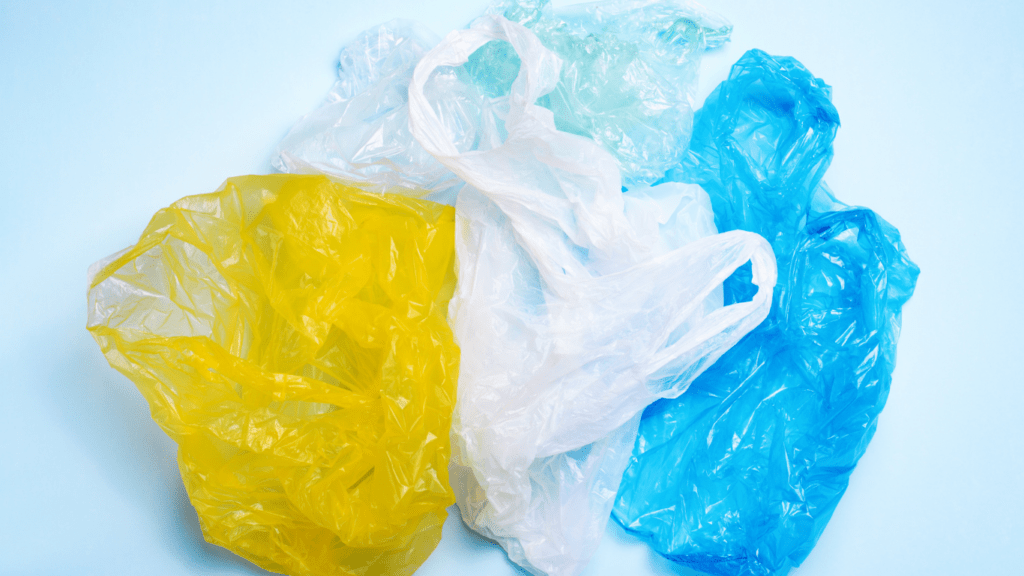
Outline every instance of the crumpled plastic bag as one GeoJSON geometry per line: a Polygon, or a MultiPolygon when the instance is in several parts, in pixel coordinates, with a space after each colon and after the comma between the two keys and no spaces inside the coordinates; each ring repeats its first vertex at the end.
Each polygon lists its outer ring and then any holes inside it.
{"type": "MultiPolygon", "coordinates": [[[[487,12],[504,15],[533,29],[563,61],[560,81],[552,92],[541,97],[539,104],[553,110],[558,129],[590,137],[611,151],[619,163],[624,184],[630,188],[651,184],[682,159],[690,133],[696,79],[702,52],[727,41],[732,28],[724,19],[691,2],[618,0],[551,10],[548,0],[495,3],[487,12]]],[[[413,67],[438,40],[429,30],[412,22],[395,20],[363,33],[340,53],[338,79],[322,106],[300,120],[280,143],[271,164],[280,171],[294,173],[324,173],[365,182],[384,192],[396,187],[427,190],[427,199],[452,204],[463,182],[423,150],[409,132],[407,94],[413,67]]],[[[507,94],[519,68],[519,59],[507,42],[495,42],[481,48],[464,66],[439,71],[429,87],[431,101],[439,108],[458,150],[494,148],[504,137],[501,118],[508,106],[507,94]]]]}
{"type": "MultiPolygon", "coordinates": [[[[755,50],[744,55],[699,111],[687,160],[669,177],[699,183],[710,194],[719,230],[753,230],[772,240],[780,276],[768,319],[695,380],[685,395],[653,404],[643,415],[634,453],[620,487],[613,516],[626,530],[648,541],[658,552],[672,560],[712,575],[781,575],[804,560],[819,537],[848,484],[849,476],[871,439],[890,386],[901,320],[900,310],[914,290],[919,269],[909,260],[897,230],[872,211],[838,204],[820,181],[832,157],[832,141],[840,122],[828,87],[792,58],[777,58],[755,50]]],[[[738,274],[726,284],[725,302],[744,301],[750,294],[738,274]]]]}
{"type": "Polygon", "coordinates": [[[497,16],[478,19],[470,29],[453,32],[418,63],[409,90],[411,132],[425,149],[466,183],[456,203],[456,245],[459,281],[448,315],[463,355],[453,427],[452,481],[465,523],[504,546],[512,560],[535,574],[576,574],[582,570],[600,541],[642,409],[657,398],[677,396],[703,370],[767,316],[776,267],[767,241],[742,230],[715,235],[706,195],[697,187],[674,183],[623,194],[615,157],[589,139],[557,130],[552,112],[533,103],[557,85],[562,61],[525,28],[497,16]],[[460,151],[441,110],[432,106],[428,88],[435,75],[463,64],[478,48],[493,40],[509,41],[523,62],[512,88],[504,125],[508,138],[492,149],[460,151]],[[720,286],[727,277],[748,261],[756,292],[750,301],[722,307],[720,286]]]}
{"type": "Polygon", "coordinates": [[[439,542],[447,508],[454,500],[448,481],[449,431],[458,371],[458,353],[444,315],[454,287],[454,210],[450,207],[404,197],[373,194],[320,177],[280,175],[232,178],[216,193],[184,198],[156,214],[136,245],[91,268],[88,327],[112,366],[131,378],[149,402],[154,419],[177,444],[182,478],[206,538],[271,571],[297,575],[412,574],[439,542]]]}

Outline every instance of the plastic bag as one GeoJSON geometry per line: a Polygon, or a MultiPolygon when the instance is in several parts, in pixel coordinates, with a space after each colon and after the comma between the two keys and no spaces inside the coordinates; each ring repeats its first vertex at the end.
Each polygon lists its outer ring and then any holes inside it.
{"type": "MultiPolygon", "coordinates": [[[[733,27],[725,19],[694,2],[654,0],[618,0],[580,4],[552,10],[550,0],[498,0],[487,11],[526,26],[563,61],[559,82],[552,91],[538,99],[538,104],[553,111],[557,129],[591,138],[611,153],[618,163],[623,185],[630,188],[652,184],[681,161],[691,134],[694,100],[702,52],[728,42],[733,27]]],[[[497,42],[484,46],[466,65],[467,72],[489,95],[506,94],[519,68],[519,59],[508,43],[497,42]]]]}
{"type": "Polygon", "coordinates": [[[776,272],[770,248],[763,238],[747,232],[714,233],[706,197],[699,187],[673,184],[623,194],[615,158],[591,140],[556,130],[552,112],[533,103],[557,84],[561,61],[524,27],[499,17],[484,17],[467,30],[453,32],[417,65],[409,91],[411,130],[423,147],[467,183],[456,203],[456,248],[460,280],[448,316],[463,352],[458,401],[453,419],[453,486],[466,524],[503,545],[511,559],[536,574],[575,574],[582,570],[599,542],[635,432],[640,411],[655,399],[681,394],[696,375],[766,317],[776,272]],[[463,64],[477,48],[493,40],[509,41],[523,62],[512,89],[504,125],[508,140],[490,150],[459,151],[442,116],[425,92],[435,75],[463,64]],[[720,284],[738,267],[749,261],[756,293],[750,301],[722,308],[720,284]]]}
{"type": "MultiPolygon", "coordinates": [[[[815,544],[847,486],[849,476],[871,438],[888,393],[900,326],[900,309],[913,292],[919,269],[907,258],[898,231],[870,210],[838,204],[820,181],[832,157],[832,141],[839,124],[829,88],[795,60],[752,51],[744,55],[698,113],[687,160],[671,177],[700,183],[710,194],[719,228],[753,230],[772,240],[782,280],[776,286],[772,310],[767,320],[702,374],[682,397],[655,403],[644,413],[634,453],[619,490],[613,517],[629,531],[648,541],[663,556],[711,575],[777,575],[801,563],[815,544]]],[[[750,296],[739,275],[726,284],[725,302],[742,301],[750,296]]]]}
{"type": "MultiPolygon", "coordinates": [[[[366,187],[385,192],[418,193],[427,199],[454,205],[456,192],[464,185],[459,179],[420,147],[409,131],[407,93],[413,69],[422,57],[439,39],[423,26],[405,20],[394,20],[363,33],[341,52],[337,80],[322,105],[297,123],[280,143],[271,164],[280,171],[294,173],[324,173],[367,183],[366,187]]],[[[455,123],[462,145],[498,138],[487,134],[488,127],[494,130],[488,99],[484,98],[472,87],[459,80],[454,73],[435,83],[439,100],[455,123]]]]}
{"type": "MultiPolygon", "coordinates": [[[[721,18],[692,3],[619,1],[592,4],[551,12],[547,0],[536,2],[498,2],[488,11],[507,15],[533,28],[564,62],[558,86],[537,102],[554,111],[557,128],[590,137],[610,150],[619,162],[627,187],[651,184],[680,161],[689,137],[697,72],[703,50],[726,42],[732,27],[721,18]]],[[[281,142],[271,164],[280,171],[295,173],[325,173],[366,182],[378,190],[389,191],[396,187],[426,190],[428,199],[453,204],[463,182],[423,150],[409,132],[407,94],[413,67],[438,40],[429,30],[411,22],[395,20],[363,33],[341,52],[337,81],[320,107],[299,121],[281,142]]],[[[501,119],[507,106],[507,94],[519,68],[519,59],[508,43],[495,42],[483,47],[462,66],[439,72],[429,87],[431,100],[440,108],[449,133],[459,150],[492,148],[504,138],[501,119]]]]}
{"type": "Polygon", "coordinates": [[[439,543],[445,510],[455,500],[448,484],[449,429],[458,370],[458,353],[444,315],[454,284],[454,212],[451,207],[403,197],[371,194],[320,177],[279,175],[232,178],[214,194],[186,197],[156,214],[137,244],[91,268],[88,326],[111,365],[132,379],[149,402],[154,420],[178,443],[181,475],[206,539],[277,573],[326,575],[411,574],[439,543]]]}

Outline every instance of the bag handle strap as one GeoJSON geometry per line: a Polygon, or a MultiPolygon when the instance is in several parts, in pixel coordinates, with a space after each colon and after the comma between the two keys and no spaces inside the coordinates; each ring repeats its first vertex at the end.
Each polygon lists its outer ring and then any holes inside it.
{"type": "Polygon", "coordinates": [[[469,29],[453,31],[417,64],[409,89],[410,130],[424,149],[457,175],[497,204],[513,225],[518,241],[534,259],[543,278],[557,294],[562,280],[592,277],[593,273],[578,257],[580,249],[587,251],[591,262],[632,260],[641,262],[651,249],[639,241],[624,215],[619,169],[613,156],[588,138],[556,130],[552,112],[535,104],[536,99],[553,90],[559,79],[561,60],[525,27],[499,16],[487,16],[477,19],[469,29]],[[507,141],[489,150],[459,152],[424,92],[426,83],[437,68],[464,64],[475,50],[491,40],[508,40],[521,58],[520,71],[512,87],[506,121],[507,141]]]}

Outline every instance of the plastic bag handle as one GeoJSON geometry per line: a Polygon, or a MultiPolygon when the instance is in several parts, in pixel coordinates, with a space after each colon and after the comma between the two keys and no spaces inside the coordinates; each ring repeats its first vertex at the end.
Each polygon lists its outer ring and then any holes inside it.
{"type": "MultiPolygon", "coordinates": [[[[537,37],[522,26],[497,15],[478,18],[470,28],[450,32],[441,43],[423,57],[415,69],[409,88],[410,124],[412,133],[426,151],[446,164],[462,156],[446,132],[442,123],[426,99],[424,87],[432,72],[441,66],[457,66],[465,63],[478,48],[493,40],[504,40],[510,42],[521,59],[521,67],[510,95],[511,102],[508,125],[519,125],[526,108],[542,96],[552,91],[557,84],[562,62],[554,53],[542,45],[537,37]]],[[[476,151],[465,154],[481,153],[476,151]]]]}
{"type": "Polygon", "coordinates": [[[618,166],[613,156],[590,139],[557,130],[552,112],[535,104],[536,99],[553,90],[559,80],[561,60],[524,27],[497,15],[478,18],[469,29],[454,31],[419,61],[409,87],[410,131],[425,150],[470,185],[484,193],[509,219],[521,244],[532,257],[543,279],[555,293],[564,293],[563,278],[588,278],[593,272],[580,261],[565,239],[589,252],[593,261],[620,260],[627,254],[650,254],[650,247],[641,243],[625,217],[618,166]],[[509,139],[492,149],[459,152],[424,94],[424,86],[437,67],[463,65],[477,48],[492,40],[508,40],[521,58],[521,67],[509,96],[509,111],[505,121],[509,139]]]}
{"type": "Polygon", "coordinates": [[[777,266],[773,250],[767,240],[755,233],[737,230],[724,233],[695,241],[688,245],[697,250],[705,243],[725,241],[732,245],[739,245],[741,249],[728,263],[724,264],[714,280],[707,283],[701,301],[709,295],[711,290],[721,284],[740,266],[749,260],[752,268],[752,282],[758,289],[750,301],[725,306],[707,315],[682,338],[676,342],[659,350],[652,360],[647,373],[649,377],[670,363],[697,350],[702,343],[725,337],[729,340],[726,345],[717,347],[721,352],[706,359],[699,364],[704,367],[710,366],[723,353],[766,318],[770,310],[774,288],[777,280],[777,266]]]}
{"type": "MultiPolygon", "coordinates": [[[[564,428],[557,434],[544,437],[535,457],[544,457],[578,449],[602,438],[609,429],[622,425],[656,399],[677,397],[684,392],[692,381],[715,362],[729,349],[764,320],[770,311],[777,272],[774,254],[768,241],[756,233],[736,230],[699,239],[680,248],[617,274],[632,278],[642,274],[640,267],[648,267],[648,274],[675,261],[683,265],[689,255],[712,251],[724,254],[725,258],[709,263],[703,270],[707,277],[702,279],[699,290],[688,295],[685,304],[670,306],[671,310],[658,333],[651,342],[649,355],[637,359],[637,378],[648,385],[617,401],[615,421],[575,422],[571,428],[564,428]],[[675,329],[688,320],[695,307],[703,306],[706,298],[740,266],[748,261],[752,263],[752,282],[759,288],[749,302],[736,303],[718,309],[697,321],[678,341],[666,345],[675,329]],[[662,377],[670,379],[673,387],[666,389],[650,389],[651,384],[662,377]],[[686,366],[686,370],[672,369],[672,365],[686,366]],[[664,374],[658,373],[669,366],[664,374]]],[[[585,291],[592,290],[584,283],[577,288],[585,291]]],[[[666,294],[667,298],[684,295],[666,294]]]]}

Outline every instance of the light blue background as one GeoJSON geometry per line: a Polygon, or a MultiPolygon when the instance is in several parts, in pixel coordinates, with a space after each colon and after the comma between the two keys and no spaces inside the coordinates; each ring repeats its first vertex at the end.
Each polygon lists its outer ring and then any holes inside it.
{"type": "MultiPolygon", "coordinates": [[[[321,101],[333,80],[336,53],[362,29],[397,16],[420,20],[442,35],[483,10],[485,0],[428,3],[400,0],[282,3],[193,1],[78,3],[0,1],[0,462],[0,574],[258,574],[262,571],[203,540],[177,473],[173,445],[149,418],[147,407],[130,382],[109,368],[85,328],[85,273],[89,264],[134,242],[152,214],[181,196],[212,191],[228,176],[270,172],[269,153],[291,124],[321,101]]],[[[704,61],[700,99],[725,77],[731,64],[749,47],[797,57],[832,86],[843,124],[827,180],[842,201],[872,207],[900,229],[911,255],[922,269],[917,293],[906,308],[894,385],[875,437],[820,543],[796,575],[1020,574],[1024,526],[1024,408],[1020,232],[1024,154],[1024,2],[706,0],[735,23],[733,42],[704,61]]],[[[515,574],[499,548],[473,536],[453,516],[440,546],[419,574],[515,574]]],[[[587,574],[684,574],[612,524],[587,574]]]]}

